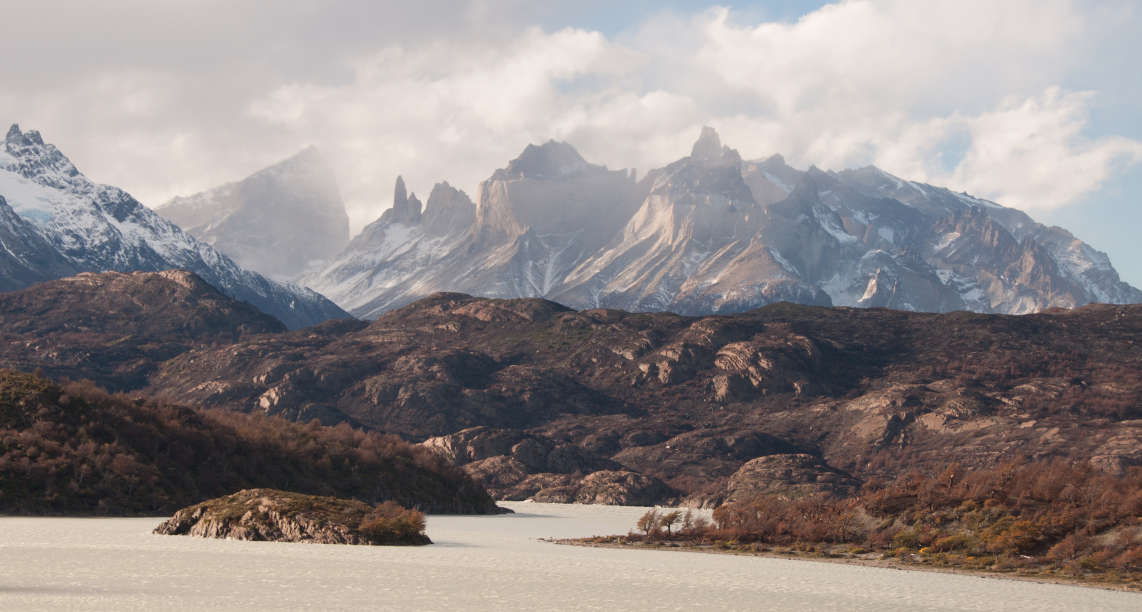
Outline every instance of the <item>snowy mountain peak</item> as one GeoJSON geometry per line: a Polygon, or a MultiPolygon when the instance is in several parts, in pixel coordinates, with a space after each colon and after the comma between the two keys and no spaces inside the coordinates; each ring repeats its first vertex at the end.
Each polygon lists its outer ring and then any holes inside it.
{"type": "Polygon", "coordinates": [[[10,129],[0,151],[0,193],[23,223],[4,222],[0,232],[19,237],[29,256],[20,255],[21,261],[35,263],[35,276],[20,279],[23,284],[56,278],[79,271],[155,271],[178,268],[194,271],[225,294],[252,304],[292,327],[301,327],[346,314],[317,293],[302,288],[275,283],[237,266],[234,262],[143,205],[119,188],[97,184],[86,177],[53,145],[45,143],[36,131],[20,132],[18,125],[10,129]]]}
{"type": "Polygon", "coordinates": [[[13,124],[8,132],[3,147],[0,151],[0,168],[8,170],[42,185],[59,189],[82,190],[90,189],[94,184],[82,175],[70,160],[51,144],[45,144],[39,132],[34,130],[21,132],[18,124],[13,124]]]}
{"type": "Polygon", "coordinates": [[[26,133],[22,133],[18,124],[13,123],[6,135],[6,142],[25,146],[40,145],[44,144],[41,136],[38,131],[32,130],[26,133]]]}
{"type": "Polygon", "coordinates": [[[7,133],[5,141],[9,143],[26,146],[40,145],[44,144],[41,134],[35,130],[31,130],[25,133],[21,132],[19,125],[14,123],[7,133]]]}

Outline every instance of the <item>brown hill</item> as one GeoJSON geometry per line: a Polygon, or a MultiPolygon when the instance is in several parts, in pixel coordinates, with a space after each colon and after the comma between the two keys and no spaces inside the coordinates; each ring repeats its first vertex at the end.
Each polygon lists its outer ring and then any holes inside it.
{"type": "Polygon", "coordinates": [[[5,367],[29,370],[39,368],[52,377],[87,378],[113,390],[143,387],[155,365],[195,346],[228,344],[257,333],[276,333],[286,330],[280,322],[249,305],[227,297],[189,271],[172,270],[159,272],[88,273],[38,284],[22,290],[0,294],[0,363],[5,367]]]}
{"type": "Polygon", "coordinates": [[[990,465],[1005,459],[1059,457],[1091,463],[1111,473],[1142,463],[1142,306],[1097,306],[1025,316],[981,315],[961,312],[939,315],[871,309],[825,308],[778,304],[738,315],[697,317],[598,310],[576,312],[540,299],[496,300],[439,293],[368,324],[332,324],[289,333],[250,337],[230,346],[192,350],[161,364],[146,392],[170,400],[332,422],[345,421],[429,442],[504,497],[567,500],[596,498],[593,492],[579,490],[593,473],[618,471],[644,477],[636,486],[649,491],[659,479],[690,500],[717,503],[735,490],[770,486],[750,483],[750,477],[786,471],[742,466],[760,457],[773,457],[766,465],[798,465],[789,487],[842,492],[872,476],[893,476],[905,466],[990,465]],[[818,462],[777,455],[811,455],[818,462]]]}
{"type": "Polygon", "coordinates": [[[1087,307],[1022,316],[957,313],[938,315],[874,309],[825,308],[777,304],[738,315],[697,317],[596,309],[577,312],[540,299],[496,300],[439,293],[371,322],[339,321],[291,332],[183,273],[85,275],[0,296],[0,365],[98,381],[173,403],[275,415],[302,422],[346,423],[419,441],[465,469],[500,498],[653,503],[679,497],[710,504],[756,491],[847,493],[871,477],[894,477],[906,468],[937,468],[952,462],[983,468],[1005,460],[1058,458],[1086,463],[1113,474],[1142,463],[1142,305],[1087,307]]]}

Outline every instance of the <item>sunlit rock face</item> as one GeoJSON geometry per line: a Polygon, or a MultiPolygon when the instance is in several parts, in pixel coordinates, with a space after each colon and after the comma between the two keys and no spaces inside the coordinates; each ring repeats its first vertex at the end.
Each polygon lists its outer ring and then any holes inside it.
{"type": "Polygon", "coordinates": [[[569,144],[554,141],[530,146],[482,184],[476,203],[445,184],[437,185],[425,208],[398,183],[394,207],[358,236],[325,270],[307,277],[306,282],[358,316],[371,318],[437,291],[456,291],[489,297],[545,297],[578,309],[599,307],[700,314],[739,312],[778,301],[936,312],[960,310],[1014,314],[1100,302],[1127,303],[1142,301],[1142,292],[1121,281],[1106,256],[1061,229],[1038,224],[1024,213],[962,193],[897,178],[874,167],[832,172],[813,167],[803,171],[789,166],[779,154],[762,160],[744,160],[710,128],[704,128],[688,156],[635,180],[634,171],[612,171],[584,160],[569,144]]]}

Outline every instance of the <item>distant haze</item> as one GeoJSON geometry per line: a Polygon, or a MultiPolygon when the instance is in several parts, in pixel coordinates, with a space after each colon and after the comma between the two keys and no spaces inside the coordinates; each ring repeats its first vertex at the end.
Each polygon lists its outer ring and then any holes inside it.
{"type": "Polygon", "coordinates": [[[399,174],[422,199],[437,181],[446,179],[475,197],[476,185],[527,145],[554,138],[571,142],[591,162],[644,171],[686,154],[703,123],[713,125],[749,159],[781,152],[793,166],[837,169],[873,163],[894,174],[965,191],[1023,209],[1048,222],[1076,223],[1078,236],[1109,253],[1127,281],[1142,286],[1142,247],[1125,228],[1142,226],[1137,190],[1142,188],[1142,84],[1131,59],[1142,55],[1142,7],[1128,0],[1088,3],[1057,1],[883,1],[746,3],[632,2],[617,8],[602,1],[547,3],[541,8],[517,0],[402,3],[365,1],[267,3],[211,0],[182,4],[112,0],[96,3],[47,1],[6,6],[0,48],[10,60],[0,65],[0,119],[41,131],[94,180],[123,187],[149,205],[238,180],[313,143],[332,161],[355,233],[391,205],[393,179],[399,174]]]}

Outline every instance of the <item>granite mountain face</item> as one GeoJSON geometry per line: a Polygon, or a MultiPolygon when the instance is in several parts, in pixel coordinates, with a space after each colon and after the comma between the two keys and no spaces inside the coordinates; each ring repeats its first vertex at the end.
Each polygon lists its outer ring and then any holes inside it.
{"type": "Polygon", "coordinates": [[[372,318],[437,291],[457,291],[489,297],[544,297],[577,308],[601,307],[696,314],[740,312],[776,301],[941,312],[960,310],[1015,314],[1096,302],[1127,303],[1142,301],[1142,292],[1121,281],[1105,255],[1060,228],[1041,225],[1022,212],[948,189],[900,179],[873,167],[837,172],[793,169],[779,156],[749,162],[721,142],[716,132],[705,127],[689,155],[636,181],[633,171],[612,171],[585,161],[568,143],[529,145],[520,156],[481,184],[477,203],[444,182],[437,185],[423,207],[398,179],[394,208],[366,228],[325,269],[308,275],[304,281],[359,317],[372,318]]]}
{"type": "Polygon", "coordinates": [[[315,147],[309,147],[295,156],[258,172],[243,180],[190,196],[177,197],[159,206],[157,211],[191,234],[230,257],[241,266],[278,280],[287,281],[296,279],[311,265],[322,262],[341,251],[349,241],[349,222],[332,169],[315,147]]]}
{"type": "Polygon", "coordinates": [[[346,317],[346,313],[330,301],[308,289],[272,281],[239,266],[212,247],[191,236],[120,189],[96,184],[85,176],[55,146],[45,143],[37,131],[23,132],[13,124],[0,148],[0,236],[6,248],[0,258],[3,288],[10,290],[79,272],[190,270],[226,295],[248,303],[273,316],[290,327],[302,327],[332,318],[346,317]]]}
{"type": "Polygon", "coordinates": [[[637,208],[641,190],[630,171],[613,171],[588,163],[569,145],[552,141],[539,146],[530,145],[521,155],[480,185],[479,203],[473,203],[467,195],[443,182],[434,187],[421,214],[415,196],[404,196],[404,183],[398,178],[393,209],[369,226],[325,269],[303,280],[360,317],[372,318],[438,290],[456,290],[497,297],[544,296],[560,290],[569,272],[596,253],[637,208]]]}

